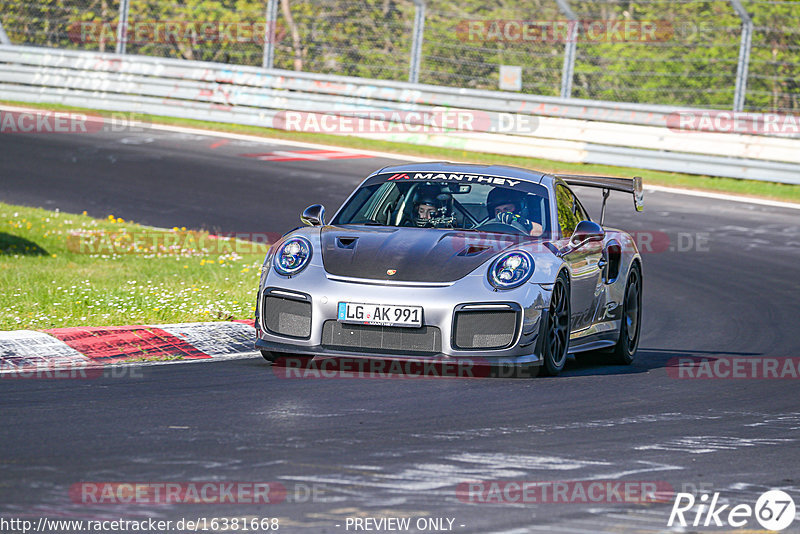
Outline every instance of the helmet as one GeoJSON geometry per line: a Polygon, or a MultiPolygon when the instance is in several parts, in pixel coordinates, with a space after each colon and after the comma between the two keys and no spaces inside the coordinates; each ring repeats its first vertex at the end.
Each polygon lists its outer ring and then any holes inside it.
{"type": "Polygon", "coordinates": [[[412,218],[415,225],[420,227],[424,226],[428,223],[429,219],[420,217],[419,212],[420,206],[426,205],[438,209],[440,204],[434,196],[427,195],[421,196],[416,199],[413,205],[413,213],[412,218]]]}
{"type": "Polygon", "coordinates": [[[442,194],[439,188],[427,186],[416,193],[413,205],[413,209],[412,220],[416,226],[423,227],[430,224],[430,217],[425,218],[419,217],[419,207],[423,205],[432,206],[437,211],[432,213],[431,217],[441,217],[446,216],[449,211],[449,206],[448,201],[451,197],[445,194],[442,194]]]}
{"type": "Polygon", "coordinates": [[[524,200],[526,195],[525,193],[499,187],[497,187],[488,193],[486,204],[490,219],[495,217],[495,209],[499,206],[506,204],[513,204],[515,213],[523,216],[524,200]]]}

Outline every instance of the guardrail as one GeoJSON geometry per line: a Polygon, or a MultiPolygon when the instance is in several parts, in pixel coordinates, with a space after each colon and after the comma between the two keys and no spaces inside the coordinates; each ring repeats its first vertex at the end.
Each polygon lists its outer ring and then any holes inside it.
{"type": "Polygon", "coordinates": [[[0,99],[28,102],[50,103],[286,129],[285,110],[353,115],[379,110],[388,111],[435,113],[442,109],[484,112],[483,128],[429,132],[407,131],[384,133],[371,129],[349,135],[473,151],[548,159],[800,184],[800,132],[777,135],[720,133],[676,130],[670,127],[677,112],[703,110],[532,96],[501,92],[461,89],[173,59],[0,45],[0,99]],[[497,122],[510,116],[512,121],[523,116],[530,127],[501,132],[497,122]]]}

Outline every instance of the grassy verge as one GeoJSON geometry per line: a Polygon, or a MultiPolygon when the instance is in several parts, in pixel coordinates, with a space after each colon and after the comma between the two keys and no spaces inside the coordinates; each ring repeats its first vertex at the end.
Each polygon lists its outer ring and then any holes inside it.
{"type": "MultiPolygon", "coordinates": [[[[800,203],[800,185],[795,185],[756,181],[693,175],[602,165],[567,163],[535,158],[499,155],[384,141],[364,139],[355,137],[301,132],[293,132],[257,127],[160,116],[138,115],[139,119],[145,122],[184,126],[209,130],[247,134],[276,139],[333,145],[357,149],[381,151],[404,155],[425,157],[434,160],[450,160],[479,163],[512,165],[549,172],[600,174],[623,176],[641,175],[646,184],[661,185],[689,189],[728,193],[800,203]]],[[[82,108],[49,104],[33,104],[6,101],[7,104],[54,110],[68,110],[103,115],[108,113],[82,108]]]]}
{"type": "Polygon", "coordinates": [[[93,325],[121,325],[240,319],[252,319],[261,262],[267,249],[267,245],[249,243],[176,228],[164,232],[110,216],[104,219],[0,203],[0,301],[0,330],[27,329],[93,325]]]}

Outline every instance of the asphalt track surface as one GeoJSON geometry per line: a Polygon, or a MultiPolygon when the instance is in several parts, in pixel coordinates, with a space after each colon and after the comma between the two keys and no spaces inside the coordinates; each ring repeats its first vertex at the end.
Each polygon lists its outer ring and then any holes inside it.
{"type": "MultiPolygon", "coordinates": [[[[800,380],[678,380],[667,365],[674,357],[798,357],[800,211],[651,192],[644,213],[634,213],[628,196],[612,196],[606,222],[625,229],[664,232],[669,242],[662,252],[644,253],[644,330],[636,363],[627,367],[572,360],[561,377],[529,379],[283,379],[260,359],[137,368],[137,375],[93,380],[0,380],[0,509],[4,517],[154,518],[278,517],[283,532],[344,532],[347,517],[452,517],[455,532],[529,532],[665,531],[672,501],[659,504],[604,503],[472,504],[460,501],[455,492],[460,482],[480,480],[551,481],[627,480],[665,482],[676,490],[720,492],[721,502],[754,504],[761,491],[782,487],[800,504],[800,380]],[[268,505],[89,505],[72,502],[68,489],[79,481],[210,481],[280,482],[290,492],[284,502],[268,505]]],[[[258,161],[238,154],[299,148],[160,131],[142,133],[83,135],[3,135],[0,141],[0,200],[103,217],[109,214],[161,227],[183,226],[230,232],[284,232],[298,225],[298,214],[308,204],[321,202],[332,212],[367,172],[394,161],[375,158],[325,161],[258,161]]],[[[598,204],[593,196],[589,210],[596,215],[598,204]]]]}

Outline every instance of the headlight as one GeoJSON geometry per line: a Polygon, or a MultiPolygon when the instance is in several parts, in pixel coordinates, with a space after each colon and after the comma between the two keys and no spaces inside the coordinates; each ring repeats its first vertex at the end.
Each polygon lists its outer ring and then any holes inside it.
{"type": "Polygon", "coordinates": [[[489,269],[488,276],[490,283],[495,287],[499,289],[510,289],[518,287],[525,283],[530,278],[534,271],[534,261],[531,255],[524,251],[513,251],[503,254],[493,261],[489,269]]]}
{"type": "Polygon", "coordinates": [[[297,274],[305,268],[311,258],[312,252],[311,243],[306,239],[302,237],[293,237],[284,242],[279,248],[273,258],[273,264],[276,271],[280,274],[286,276],[291,276],[297,274]]]}

